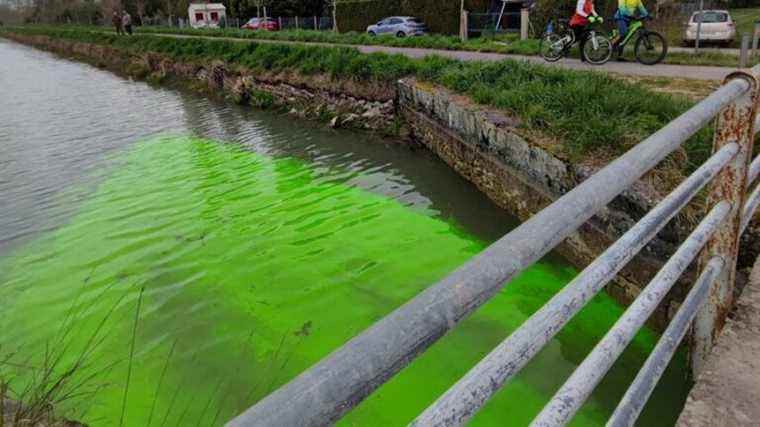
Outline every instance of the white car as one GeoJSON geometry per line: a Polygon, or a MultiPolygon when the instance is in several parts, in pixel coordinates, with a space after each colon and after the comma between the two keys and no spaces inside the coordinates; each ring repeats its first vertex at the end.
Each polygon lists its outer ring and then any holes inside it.
{"type": "Polygon", "coordinates": [[[730,44],[736,39],[736,26],[728,10],[706,10],[692,14],[685,32],[684,41],[685,44],[694,44],[696,40],[698,24],[701,16],[702,24],[700,30],[700,42],[716,42],[730,44]]]}

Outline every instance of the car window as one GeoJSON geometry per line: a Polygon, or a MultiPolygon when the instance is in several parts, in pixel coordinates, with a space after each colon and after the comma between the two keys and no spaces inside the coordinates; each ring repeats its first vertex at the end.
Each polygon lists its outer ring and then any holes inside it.
{"type": "Polygon", "coordinates": [[[385,25],[387,24],[387,20],[382,20],[380,21],[376,24],[376,25],[380,26],[385,25]]]}
{"type": "Polygon", "coordinates": [[[728,21],[728,14],[720,12],[704,12],[700,14],[698,13],[694,15],[693,22],[699,22],[700,16],[702,17],[702,23],[723,23],[728,21]]]}
{"type": "Polygon", "coordinates": [[[393,18],[389,20],[391,25],[401,24],[403,21],[399,18],[393,18]]]}
{"type": "Polygon", "coordinates": [[[407,19],[407,21],[412,23],[421,24],[423,23],[421,19],[417,18],[411,18],[407,19]]]}
{"type": "Polygon", "coordinates": [[[257,18],[251,18],[248,22],[248,24],[255,24],[257,22],[257,18]]]}

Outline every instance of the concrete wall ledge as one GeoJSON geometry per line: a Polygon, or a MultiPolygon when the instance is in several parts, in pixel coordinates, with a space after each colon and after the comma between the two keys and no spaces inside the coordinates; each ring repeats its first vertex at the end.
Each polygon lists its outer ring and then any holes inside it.
{"type": "Polygon", "coordinates": [[[734,309],[707,362],[704,372],[700,375],[690,393],[683,411],[677,423],[679,427],[710,426],[760,426],[760,258],[758,258],[753,269],[748,283],[739,297],[734,309]]]}

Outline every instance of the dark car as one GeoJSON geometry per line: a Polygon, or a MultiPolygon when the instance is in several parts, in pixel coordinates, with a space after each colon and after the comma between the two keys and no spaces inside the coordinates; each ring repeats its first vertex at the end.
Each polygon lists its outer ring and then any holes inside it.
{"type": "Polygon", "coordinates": [[[256,17],[251,19],[240,27],[243,29],[258,30],[269,31],[280,31],[279,23],[275,20],[271,18],[258,18],[256,17]]]}
{"type": "Polygon", "coordinates": [[[384,35],[394,35],[398,37],[426,35],[427,27],[419,18],[411,17],[390,17],[384,19],[373,25],[368,26],[366,32],[371,36],[384,35]]]}

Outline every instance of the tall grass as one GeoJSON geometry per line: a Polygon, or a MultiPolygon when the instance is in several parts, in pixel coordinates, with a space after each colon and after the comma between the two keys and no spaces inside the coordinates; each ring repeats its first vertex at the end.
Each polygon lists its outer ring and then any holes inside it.
{"type": "MultiPolygon", "coordinates": [[[[77,323],[82,319],[75,312],[79,307],[77,299],[73,302],[59,325],[57,336],[45,344],[41,360],[28,360],[16,361],[17,352],[0,353],[0,380],[3,390],[3,401],[13,402],[12,413],[0,413],[0,418],[5,417],[13,426],[30,425],[47,425],[62,422],[57,419],[56,409],[73,400],[88,399],[95,395],[107,385],[97,380],[102,374],[115,366],[118,362],[103,364],[94,360],[94,355],[108,335],[106,326],[127,294],[123,294],[105,313],[80,349],[73,348],[77,332],[81,325],[77,323]],[[73,361],[65,360],[75,354],[73,361]],[[20,383],[19,387],[14,387],[14,383],[20,383]]],[[[79,425],[78,423],[65,421],[65,425],[79,425]]],[[[106,295],[104,290],[98,299],[106,295]]]]}

